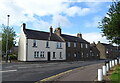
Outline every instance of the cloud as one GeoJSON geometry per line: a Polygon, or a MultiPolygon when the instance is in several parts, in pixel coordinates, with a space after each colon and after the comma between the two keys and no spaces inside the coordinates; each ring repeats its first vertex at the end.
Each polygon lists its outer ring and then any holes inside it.
{"type": "Polygon", "coordinates": [[[85,24],[85,27],[88,28],[97,28],[98,26],[98,22],[101,22],[102,18],[102,16],[95,16],[91,21],[87,21],[85,24]]]}
{"type": "Polygon", "coordinates": [[[93,43],[93,41],[97,43],[99,41],[101,41],[103,43],[109,43],[108,39],[107,41],[106,38],[107,37],[102,37],[102,35],[101,34],[96,32],[91,32],[93,33],[83,33],[83,38],[91,43],[93,43]]]}
{"type": "Polygon", "coordinates": [[[53,19],[52,24],[54,27],[58,27],[60,23],[60,26],[64,27],[68,27],[72,26],[72,24],[67,18],[67,17],[60,15],[54,15],[52,21],[53,19]]]}
{"type": "Polygon", "coordinates": [[[70,6],[71,3],[70,2],[66,2],[63,0],[50,0],[52,1],[46,0],[28,0],[30,1],[24,0],[1,0],[0,3],[0,7],[1,5],[0,9],[2,13],[1,12],[0,19],[1,17],[0,22],[2,24],[7,24],[7,15],[10,14],[10,25],[14,25],[19,26],[22,24],[20,23],[26,22],[24,23],[31,22],[31,26],[32,25],[35,27],[39,26],[42,30],[42,28],[47,26],[50,25],[54,25],[52,24],[56,25],[56,23],[60,22],[63,27],[68,27],[70,24],[70,27],[72,23],[69,21],[68,16],[74,16],[76,15],[81,16],[86,15],[92,12],[91,9],[91,8],[86,7],[84,8],[76,6],[70,6]],[[52,18],[51,22],[44,21],[42,20],[43,19],[39,20],[38,19],[34,17],[34,15],[38,15],[41,18],[43,16],[52,16],[52,18]],[[62,15],[61,14],[61,13],[65,14],[64,16],[62,15]]]}
{"type": "Polygon", "coordinates": [[[64,12],[69,16],[75,16],[76,15],[81,16],[88,15],[86,14],[90,13],[90,8],[83,8],[75,6],[69,8],[64,12]]]}

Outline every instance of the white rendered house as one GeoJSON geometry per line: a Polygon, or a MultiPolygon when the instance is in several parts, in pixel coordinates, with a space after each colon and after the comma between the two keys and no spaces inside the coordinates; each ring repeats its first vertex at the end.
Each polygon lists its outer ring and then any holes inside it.
{"type": "Polygon", "coordinates": [[[26,25],[24,22],[21,27],[20,39],[19,40],[18,55],[18,60],[23,61],[46,61],[61,60],[66,60],[66,44],[62,38],[57,35],[58,34],[53,33],[53,29],[54,28],[50,27],[50,32],[36,31],[37,30],[26,29],[26,25]]]}

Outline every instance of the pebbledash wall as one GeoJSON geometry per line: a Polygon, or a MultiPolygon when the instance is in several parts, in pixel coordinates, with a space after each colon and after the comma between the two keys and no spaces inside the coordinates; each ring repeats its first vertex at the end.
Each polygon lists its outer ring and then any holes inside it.
{"type": "Polygon", "coordinates": [[[33,47],[33,39],[28,39],[28,49],[27,53],[28,51],[27,57],[27,61],[47,61],[48,59],[48,52],[50,52],[50,60],[66,60],[66,51],[65,47],[66,49],[65,45],[66,46],[64,42],[61,42],[61,48],[57,48],[57,46],[56,48],[57,42],[53,41],[37,40],[36,41],[37,46],[35,47],[33,47]],[[40,56],[36,57],[35,56],[35,52],[39,52],[38,55],[40,56]],[[49,42],[49,47],[46,47],[46,42],[49,42]],[[55,52],[55,58],[53,55],[55,52]]]}

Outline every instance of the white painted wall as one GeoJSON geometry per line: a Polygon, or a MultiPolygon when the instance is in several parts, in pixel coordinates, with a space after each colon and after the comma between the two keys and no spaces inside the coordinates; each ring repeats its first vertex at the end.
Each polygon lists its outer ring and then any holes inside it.
{"type": "Polygon", "coordinates": [[[47,53],[50,52],[51,52],[51,60],[66,60],[66,47],[65,42],[62,42],[62,49],[56,49],[57,42],[55,41],[49,41],[49,47],[51,48],[46,48],[46,40],[36,40],[37,43],[37,47],[33,47],[33,39],[28,39],[28,54],[27,61],[38,61],[47,60],[48,58],[47,53]],[[46,52],[44,54],[45,58],[34,58],[34,51],[40,51],[38,52],[42,51],[46,52]],[[54,55],[56,55],[56,59],[53,59],[53,52],[57,53],[54,55]],[[58,58],[60,57],[60,52],[62,52],[62,59],[58,58]]]}
{"type": "Polygon", "coordinates": [[[18,47],[19,45],[18,50],[18,60],[22,61],[26,61],[26,36],[23,31],[23,27],[22,25],[21,30],[19,42],[19,43],[18,47]]]}

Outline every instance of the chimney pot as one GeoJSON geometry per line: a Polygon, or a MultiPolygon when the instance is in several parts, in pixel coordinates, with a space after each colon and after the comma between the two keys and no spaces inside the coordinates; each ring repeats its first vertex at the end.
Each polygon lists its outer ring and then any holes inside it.
{"type": "Polygon", "coordinates": [[[82,38],[82,34],[80,32],[79,34],[78,32],[77,37],[82,38]]]}

